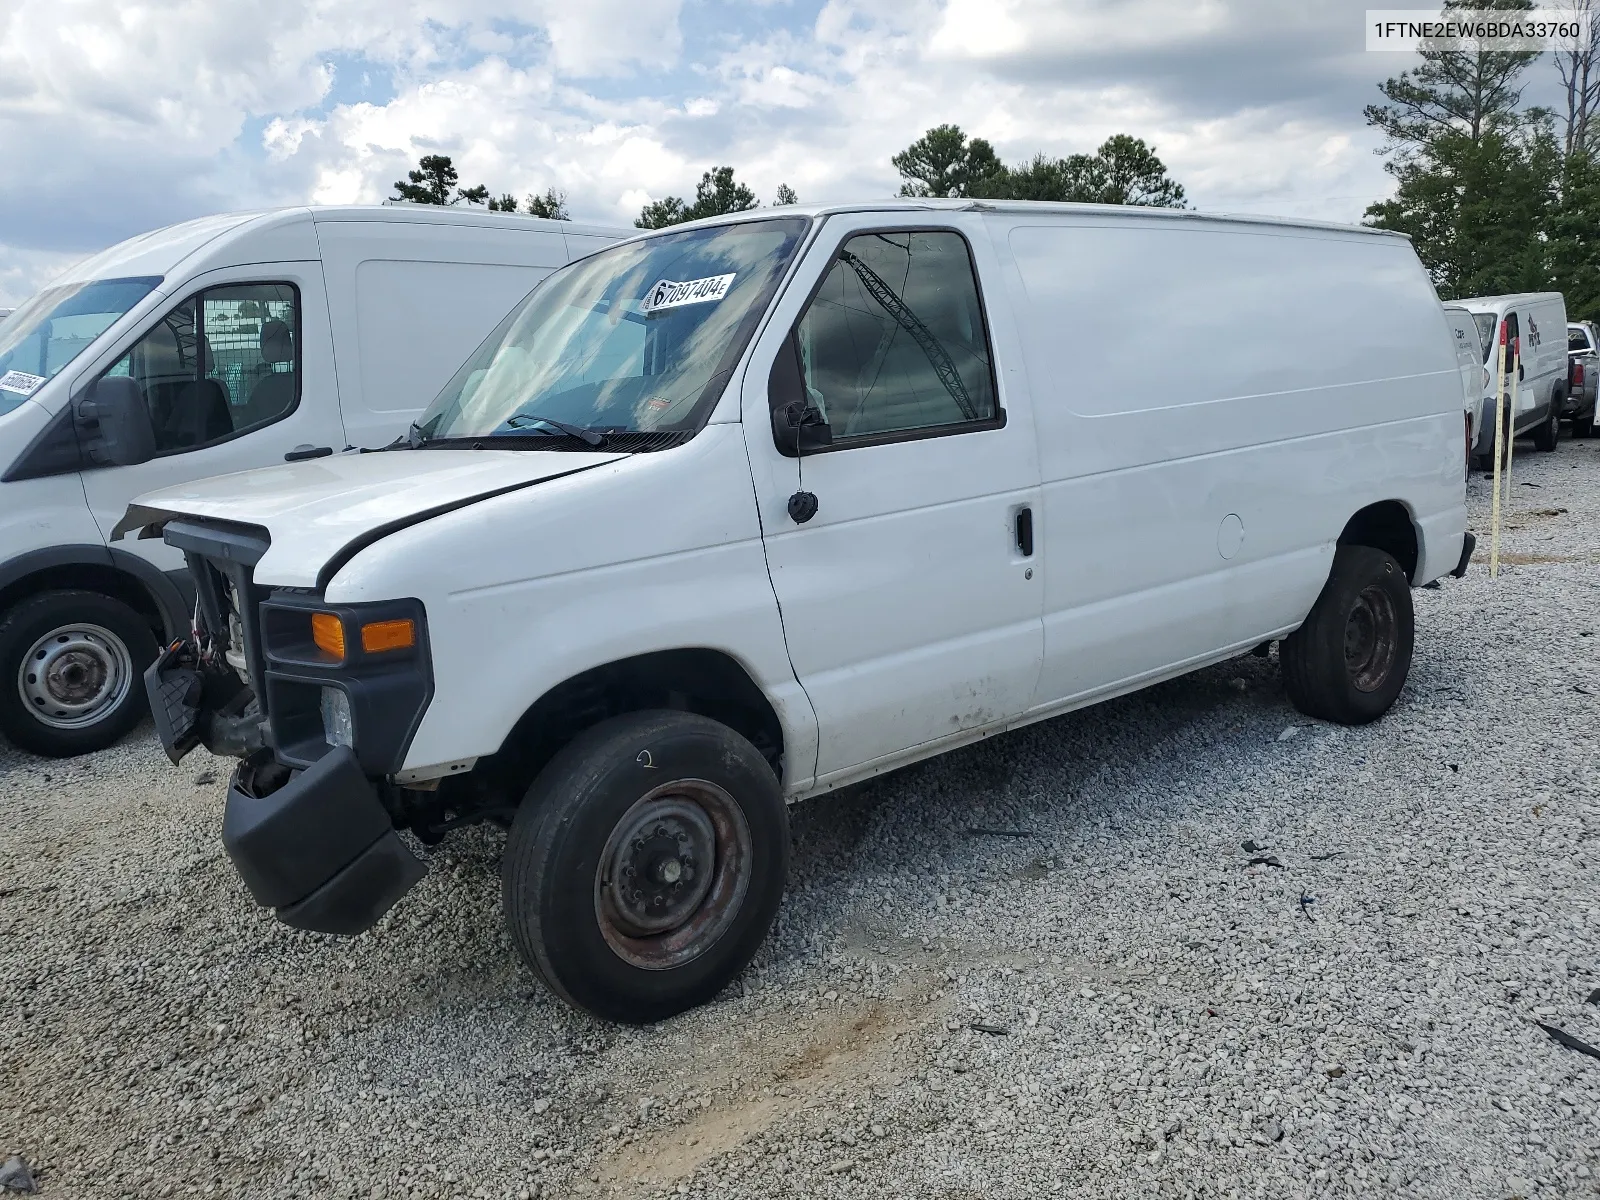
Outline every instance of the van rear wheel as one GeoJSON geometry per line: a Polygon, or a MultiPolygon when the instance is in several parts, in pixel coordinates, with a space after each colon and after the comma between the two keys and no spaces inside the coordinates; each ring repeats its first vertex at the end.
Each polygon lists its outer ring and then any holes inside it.
{"type": "Polygon", "coordinates": [[[742,971],[768,932],[781,900],[790,852],[787,814],[778,779],[758,750],[737,732],[703,716],[673,711],[649,711],[613,718],[581,734],[539,773],[512,822],[502,865],[503,906],[510,934],[524,959],[561,998],[602,1018],[633,1023],[661,1020],[712,998],[742,971]]]}
{"type": "Polygon", "coordinates": [[[156,638],[142,617],[120,600],[88,590],[54,590],[21,601],[0,618],[0,729],[18,748],[48,757],[71,757],[108,747],[126,734],[141,718],[147,707],[142,675],[157,653],[156,638]]]}
{"type": "Polygon", "coordinates": [[[1280,660],[1285,687],[1292,704],[1306,715],[1343,724],[1361,724],[1373,721],[1389,710],[1405,683],[1413,651],[1414,623],[1410,586],[1401,565],[1387,552],[1358,544],[1338,546],[1329,578],[1304,624],[1281,643],[1280,660]]]}

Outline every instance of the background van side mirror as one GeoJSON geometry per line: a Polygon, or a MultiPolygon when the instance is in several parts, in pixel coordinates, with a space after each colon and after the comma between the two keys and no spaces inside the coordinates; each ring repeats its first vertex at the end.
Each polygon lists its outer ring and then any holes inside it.
{"type": "Polygon", "coordinates": [[[81,445],[89,461],[96,465],[133,465],[150,460],[156,454],[156,438],[152,420],[142,392],[136,381],[128,377],[103,377],[92,384],[75,402],[75,418],[81,445]]]}

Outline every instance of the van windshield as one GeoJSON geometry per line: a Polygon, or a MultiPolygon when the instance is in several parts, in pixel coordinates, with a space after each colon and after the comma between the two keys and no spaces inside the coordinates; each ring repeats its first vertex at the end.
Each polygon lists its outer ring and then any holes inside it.
{"type": "Polygon", "coordinates": [[[664,234],[616,246],[561,268],[532,291],[475,352],[418,421],[413,440],[423,444],[505,437],[560,441],[563,426],[589,436],[628,433],[688,434],[705,422],[807,229],[808,219],[783,217],[664,234]]]}
{"type": "Polygon", "coordinates": [[[1493,350],[1497,344],[1495,340],[1496,318],[1493,313],[1474,313],[1473,318],[1477,325],[1483,347],[1484,360],[1487,364],[1493,350]]]}
{"type": "Polygon", "coordinates": [[[87,281],[45,289],[31,298],[0,323],[0,415],[20,406],[34,391],[69,364],[105,330],[162,282],[158,276],[87,281]]]}

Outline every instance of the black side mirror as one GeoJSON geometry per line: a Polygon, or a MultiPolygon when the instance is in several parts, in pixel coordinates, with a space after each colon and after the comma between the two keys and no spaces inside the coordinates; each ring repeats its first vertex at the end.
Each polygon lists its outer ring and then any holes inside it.
{"type": "Polygon", "coordinates": [[[156,438],[152,420],[141,390],[132,377],[103,377],[95,382],[75,401],[75,415],[81,444],[89,461],[96,465],[133,465],[147,461],[156,455],[156,438]]]}
{"type": "Polygon", "coordinates": [[[823,412],[811,403],[804,387],[797,346],[791,336],[777,355],[769,379],[769,403],[774,440],[779,451],[787,457],[796,457],[831,445],[831,429],[823,412]]]}

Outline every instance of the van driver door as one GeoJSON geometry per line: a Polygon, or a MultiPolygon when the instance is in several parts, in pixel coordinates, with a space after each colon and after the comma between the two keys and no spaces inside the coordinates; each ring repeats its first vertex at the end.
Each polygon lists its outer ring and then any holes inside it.
{"type": "Polygon", "coordinates": [[[1042,654],[1041,591],[1033,529],[1039,474],[1025,387],[1006,388],[1005,348],[986,312],[981,278],[991,262],[986,230],[975,216],[940,213],[937,220],[897,226],[872,213],[828,218],[762,334],[742,388],[742,419],[757,491],[768,563],[794,671],[813,704],[818,723],[817,782],[823,784],[872,763],[886,768],[923,747],[997,725],[1025,711],[1038,679],[1042,654]],[[797,456],[780,448],[770,412],[793,403],[809,410],[813,430],[824,423],[832,444],[797,456]]]}
{"type": "MultiPolygon", "coordinates": [[[[86,498],[103,537],[108,538],[132,499],[146,492],[212,476],[283,463],[288,456],[336,454],[347,445],[333,382],[332,357],[320,263],[301,262],[216,271],[203,277],[154,321],[76,381],[75,394],[101,376],[131,376],[139,385],[155,427],[156,455],[142,464],[85,468],[82,477],[86,498]]],[[[159,539],[128,539],[120,544],[167,572],[184,567],[182,554],[159,539]]]]}

